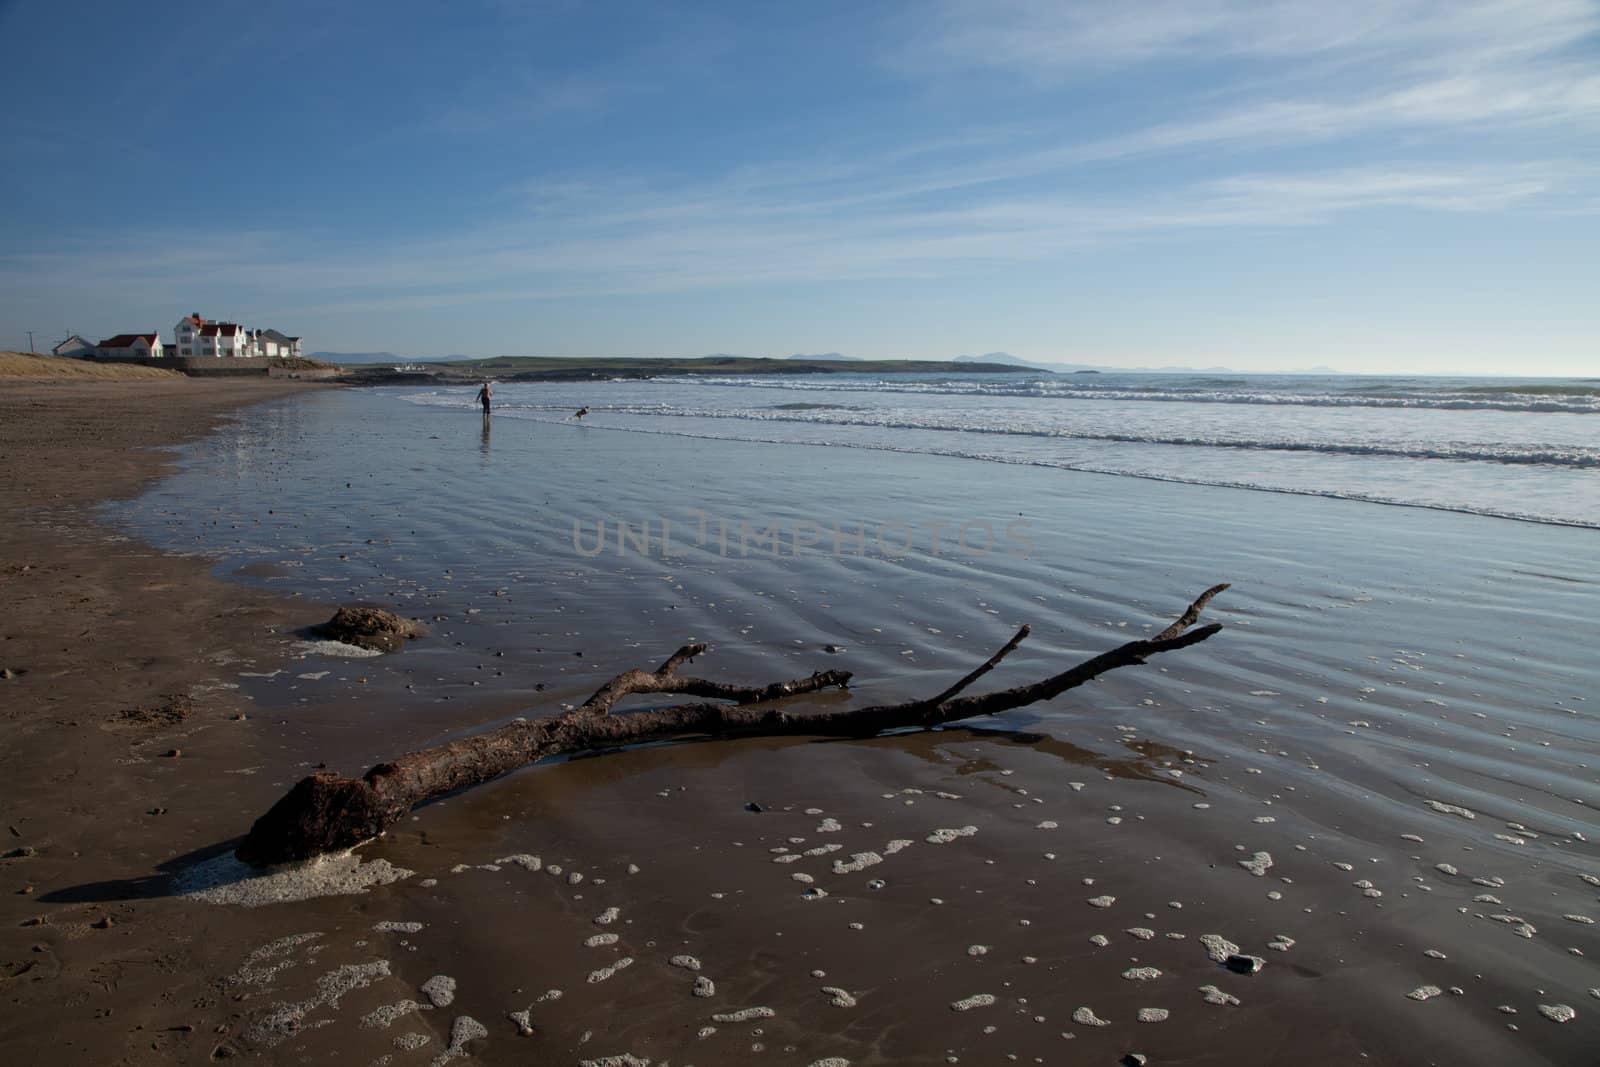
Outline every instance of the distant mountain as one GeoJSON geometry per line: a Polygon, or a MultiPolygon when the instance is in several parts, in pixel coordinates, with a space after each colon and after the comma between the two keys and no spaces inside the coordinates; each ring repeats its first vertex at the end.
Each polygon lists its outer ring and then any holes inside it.
{"type": "Polygon", "coordinates": [[[1281,371],[1257,371],[1241,372],[1222,366],[1194,367],[1190,366],[1134,367],[1072,363],[1040,363],[1019,358],[1003,352],[994,352],[979,356],[956,356],[951,362],[970,363],[1003,364],[1061,374],[1080,373],[1086,371],[1133,374],[1218,375],[1261,374],[1294,375],[1340,375],[1345,373],[1326,366],[1281,371]]]}
{"type": "Polygon", "coordinates": [[[1079,370],[1100,369],[1084,364],[1050,363],[1039,363],[1016,357],[1004,352],[993,352],[978,356],[956,356],[951,362],[969,363],[999,364],[1024,367],[1054,373],[1071,373],[1079,370]]]}
{"type": "Polygon", "coordinates": [[[795,354],[785,358],[792,360],[835,361],[861,362],[863,357],[848,356],[835,352],[811,355],[805,354],[795,354]]]}

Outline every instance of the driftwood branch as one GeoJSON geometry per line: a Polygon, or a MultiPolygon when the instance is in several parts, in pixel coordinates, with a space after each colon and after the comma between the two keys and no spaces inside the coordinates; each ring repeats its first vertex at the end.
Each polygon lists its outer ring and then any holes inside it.
{"type": "Polygon", "coordinates": [[[254,864],[280,863],[352,846],[384,831],[421,802],[488,780],[547,757],[699,735],[722,737],[761,735],[869,736],[891,729],[920,728],[1006,711],[1050,699],[1115,668],[1144,663],[1149,656],[1198,644],[1223,628],[1217,622],[1191,630],[1209,601],[1228,586],[1220,584],[1206,591],[1171,625],[1153,637],[1128,642],[1045,679],[1004,690],[960,696],[1029,636],[1025,625],[985,663],[934,697],[895,704],[804,713],[752,706],[833,687],[846,688],[851,674],[833,670],[763,687],[745,687],[677,676],[678,668],[707,649],[705,645],[685,645],[653,672],[635,669],[614,677],[578,708],[556,717],[532,720],[518,719],[497,729],[380,763],[355,780],[324,771],[304,778],[255,823],[236,854],[254,864]],[[611,714],[617,700],[641,692],[685,694],[732,703],[697,702],[643,711],[611,714]]]}

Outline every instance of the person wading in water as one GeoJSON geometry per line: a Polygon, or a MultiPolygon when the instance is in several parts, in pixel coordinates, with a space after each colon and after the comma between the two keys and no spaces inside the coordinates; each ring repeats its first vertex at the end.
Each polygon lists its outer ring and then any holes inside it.
{"type": "Polygon", "coordinates": [[[479,403],[481,403],[484,415],[488,416],[491,411],[492,392],[490,382],[484,381],[476,398],[479,403]]]}

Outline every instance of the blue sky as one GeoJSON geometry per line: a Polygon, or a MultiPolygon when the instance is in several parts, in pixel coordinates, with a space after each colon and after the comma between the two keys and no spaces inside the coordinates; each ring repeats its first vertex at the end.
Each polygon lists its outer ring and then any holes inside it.
{"type": "Polygon", "coordinates": [[[1000,350],[1033,360],[1136,366],[1221,364],[1250,371],[1329,365],[1362,372],[1600,375],[1600,0],[1143,1],[927,0],[916,3],[603,3],[464,0],[454,3],[95,3],[0,0],[0,34],[11,46],[0,80],[0,348],[139,329],[170,330],[189,311],[304,335],[311,350],[386,350],[405,355],[651,355],[840,353],[867,358],[942,358],[1000,350]]]}

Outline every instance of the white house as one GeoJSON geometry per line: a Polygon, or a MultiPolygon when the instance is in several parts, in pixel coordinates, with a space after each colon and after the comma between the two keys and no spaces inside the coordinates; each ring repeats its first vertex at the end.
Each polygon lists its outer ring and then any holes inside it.
{"type": "Polygon", "coordinates": [[[95,348],[95,355],[104,358],[132,357],[149,358],[162,358],[165,353],[157,332],[136,334],[122,334],[100,341],[95,348]]]}
{"type": "Polygon", "coordinates": [[[207,325],[206,320],[196,312],[179,321],[175,329],[175,354],[181,357],[192,357],[198,355],[198,332],[207,325]]]}
{"type": "Polygon", "coordinates": [[[302,353],[302,342],[301,338],[286,335],[274,329],[256,330],[258,342],[275,345],[277,349],[276,355],[286,357],[300,357],[302,353]]]}
{"type": "Polygon", "coordinates": [[[234,323],[215,322],[207,324],[199,330],[198,348],[195,354],[201,357],[244,357],[250,355],[250,339],[247,331],[241,326],[234,323]]]}
{"type": "Polygon", "coordinates": [[[197,312],[180,320],[176,325],[174,351],[176,355],[184,357],[287,357],[301,355],[301,338],[284,335],[277,330],[261,329],[250,330],[234,323],[208,321],[197,312]]]}
{"type": "Polygon", "coordinates": [[[83,358],[92,357],[96,352],[96,346],[78,335],[72,334],[52,348],[52,354],[59,357],[72,358],[83,358]]]}

